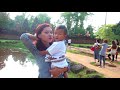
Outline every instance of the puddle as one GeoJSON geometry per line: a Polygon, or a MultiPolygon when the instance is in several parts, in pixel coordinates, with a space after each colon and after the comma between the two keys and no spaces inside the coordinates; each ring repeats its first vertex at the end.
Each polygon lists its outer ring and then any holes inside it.
{"type": "Polygon", "coordinates": [[[0,78],[37,78],[38,76],[38,69],[37,65],[31,62],[30,59],[27,58],[25,53],[23,53],[19,51],[12,49],[0,49],[0,78]]]}

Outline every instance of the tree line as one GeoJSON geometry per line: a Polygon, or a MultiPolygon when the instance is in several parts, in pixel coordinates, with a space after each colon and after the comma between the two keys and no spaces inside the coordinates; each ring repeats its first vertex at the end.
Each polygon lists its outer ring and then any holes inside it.
{"type": "Polygon", "coordinates": [[[22,15],[17,15],[14,20],[10,18],[9,13],[5,12],[0,12],[0,33],[4,32],[6,33],[19,34],[19,35],[25,32],[34,33],[34,30],[38,24],[44,23],[47,22],[45,23],[50,23],[52,26],[54,30],[55,26],[57,26],[57,24],[65,24],[68,30],[68,36],[71,37],[87,36],[93,38],[106,39],[110,40],[119,39],[120,41],[120,22],[119,22],[116,24],[110,25],[112,24],[107,25],[103,25],[98,29],[96,33],[92,32],[94,31],[94,27],[92,25],[88,25],[86,29],[84,26],[84,21],[88,19],[88,16],[91,16],[95,14],[88,12],[65,12],[61,13],[61,16],[56,22],[52,23],[51,21],[51,17],[49,16],[45,13],[41,13],[36,16],[28,15],[27,17],[26,13],[28,12],[24,13],[23,11],[22,15]]]}

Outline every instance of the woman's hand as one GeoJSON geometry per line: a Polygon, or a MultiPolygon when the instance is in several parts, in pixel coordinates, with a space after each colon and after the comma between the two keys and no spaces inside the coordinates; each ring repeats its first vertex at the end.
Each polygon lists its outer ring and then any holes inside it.
{"type": "Polygon", "coordinates": [[[35,35],[29,34],[31,33],[26,33],[30,38],[33,42],[34,41],[37,40],[36,33],[35,35]]]}
{"type": "Polygon", "coordinates": [[[57,78],[60,74],[66,72],[64,71],[68,71],[68,68],[67,67],[61,68],[59,68],[55,67],[55,68],[50,70],[50,71],[53,76],[53,78],[57,78]]]}

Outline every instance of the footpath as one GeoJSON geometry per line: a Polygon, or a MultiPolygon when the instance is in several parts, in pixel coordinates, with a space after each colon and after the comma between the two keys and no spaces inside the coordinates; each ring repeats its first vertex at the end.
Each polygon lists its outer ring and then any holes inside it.
{"type": "MultiPolygon", "coordinates": [[[[100,68],[99,66],[95,66],[89,63],[94,62],[94,58],[88,55],[75,54],[73,53],[67,52],[66,55],[71,61],[77,62],[82,64],[87,67],[91,69],[93,69],[102,74],[107,78],[120,78],[120,64],[112,63],[111,63],[108,61],[106,61],[106,65],[105,68],[100,68]]],[[[90,49],[84,48],[70,47],[72,48],[68,48],[66,49],[77,50],[81,52],[88,53],[93,55],[93,53],[90,49]]],[[[118,56],[118,61],[120,61],[120,56],[118,56]]],[[[99,65],[99,62],[96,63],[99,65]]]]}

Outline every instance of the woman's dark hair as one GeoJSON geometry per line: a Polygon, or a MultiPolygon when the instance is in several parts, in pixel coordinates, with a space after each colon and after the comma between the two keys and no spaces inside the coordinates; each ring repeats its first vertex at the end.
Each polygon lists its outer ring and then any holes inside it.
{"type": "Polygon", "coordinates": [[[117,48],[117,46],[115,42],[116,41],[112,41],[112,48],[115,49],[117,48]]]}
{"type": "Polygon", "coordinates": [[[104,43],[108,43],[108,40],[103,40],[104,43]]]}
{"type": "MultiPolygon", "coordinates": [[[[46,23],[42,24],[39,24],[35,30],[36,36],[38,39],[36,44],[36,48],[40,51],[46,50],[47,48],[43,43],[39,37],[38,38],[39,33],[40,35],[41,33],[44,29],[44,28],[49,27],[51,27],[50,24],[46,23]]],[[[52,44],[51,42],[50,44],[52,44]]]]}
{"type": "Polygon", "coordinates": [[[116,39],[117,43],[118,46],[119,44],[119,43],[118,39],[116,39]]]}
{"type": "Polygon", "coordinates": [[[99,39],[95,40],[99,43],[100,43],[100,40],[99,39]]]}
{"type": "Polygon", "coordinates": [[[60,25],[58,26],[57,26],[55,30],[59,29],[63,30],[66,35],[67,35],[67,29],[65,25],[60,25]]]}

